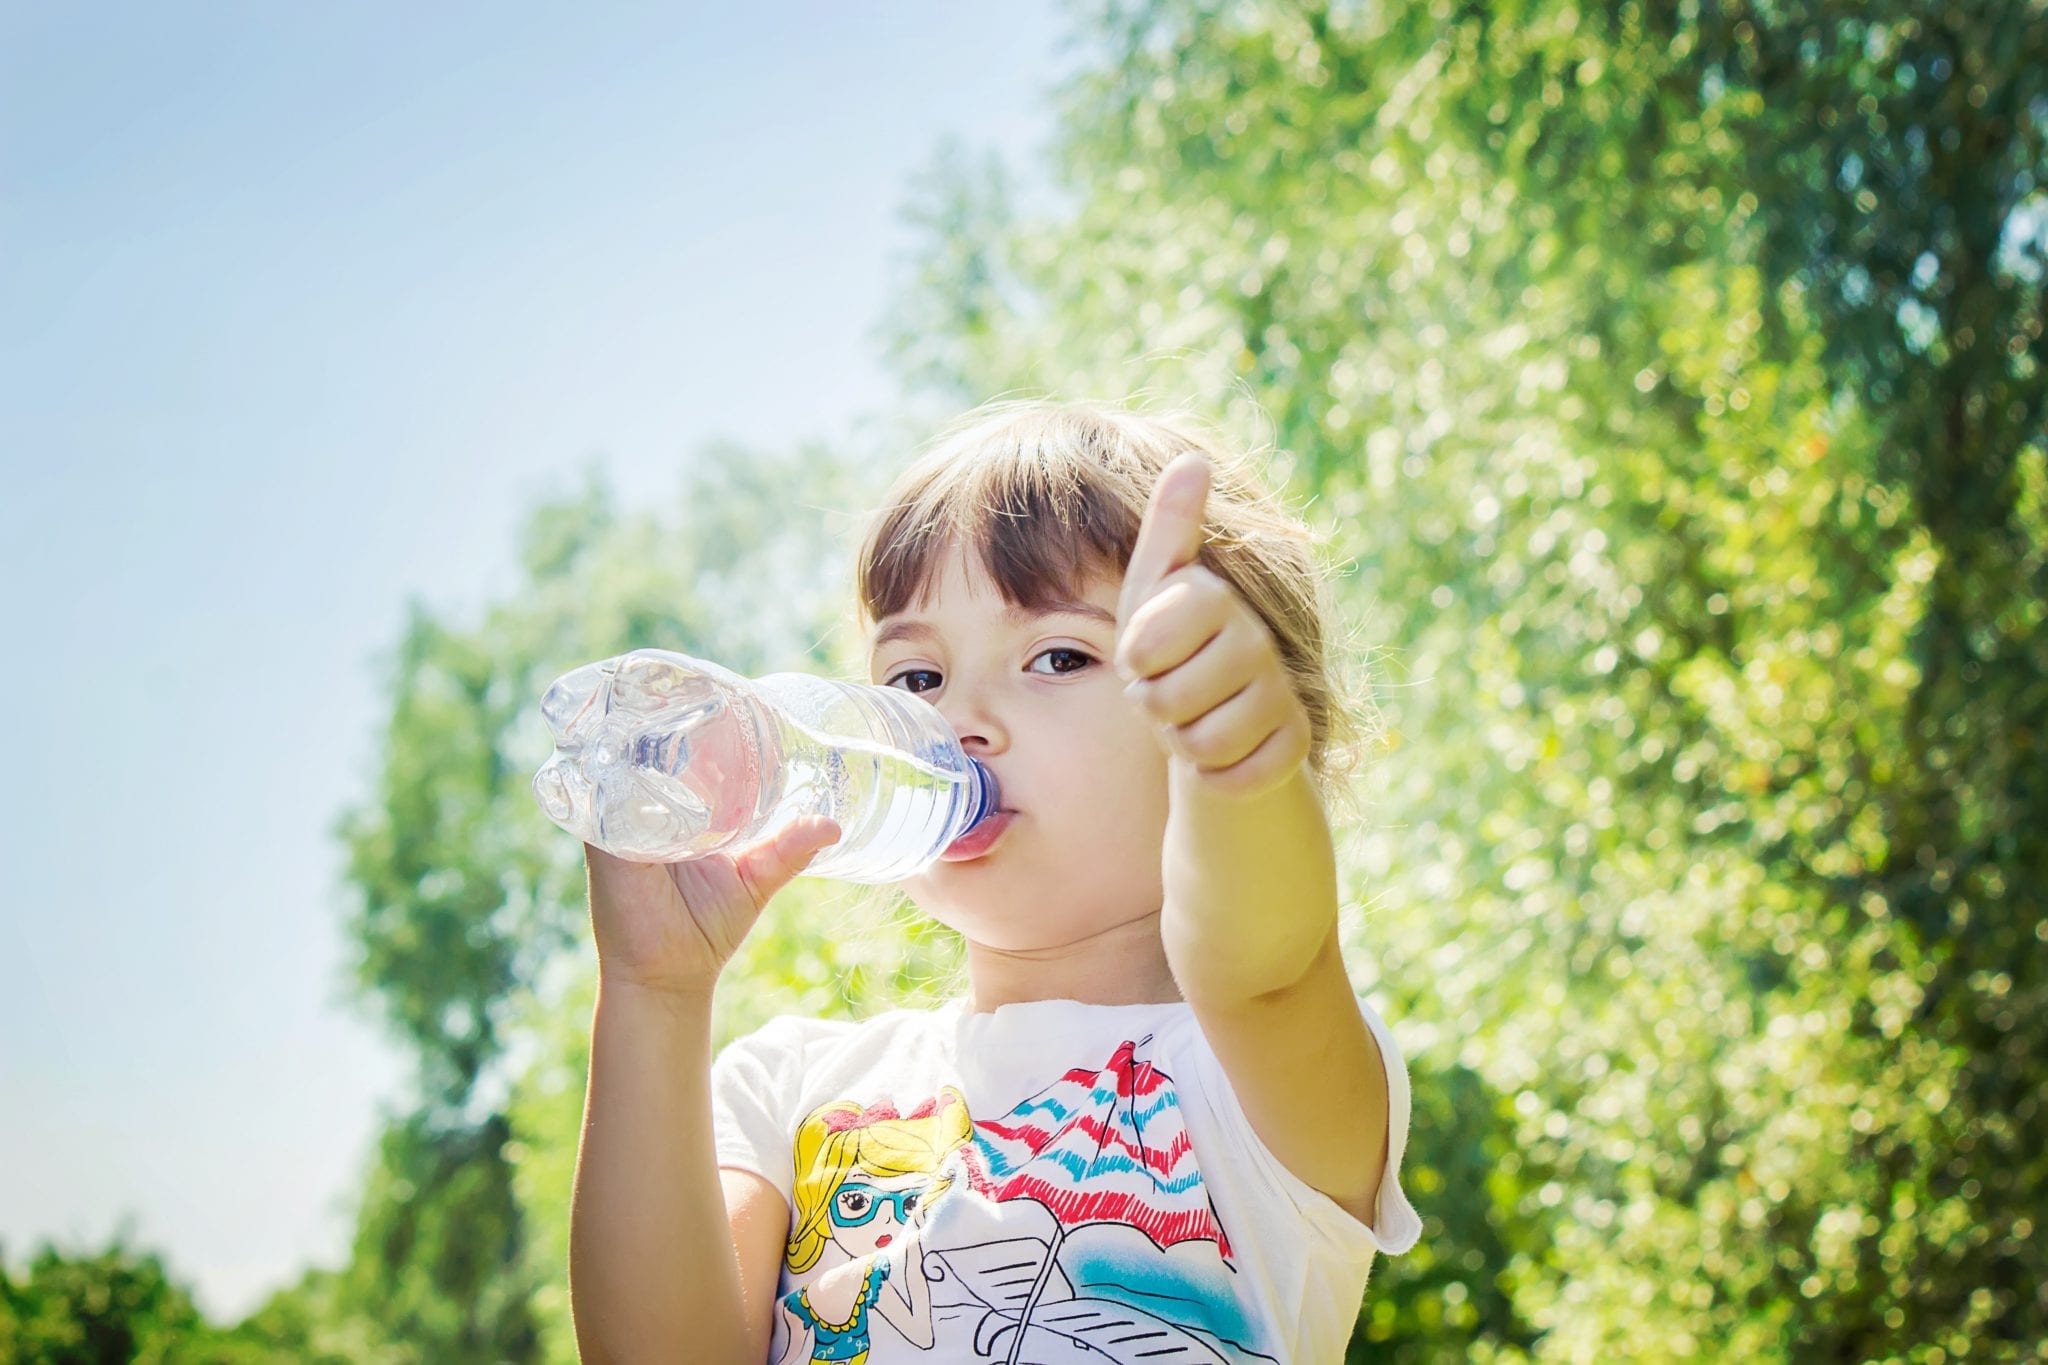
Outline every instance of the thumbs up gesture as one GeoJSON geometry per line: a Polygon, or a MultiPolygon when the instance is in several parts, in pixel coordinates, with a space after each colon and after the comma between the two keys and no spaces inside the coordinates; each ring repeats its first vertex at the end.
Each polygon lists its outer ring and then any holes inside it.
{"type": "Polygon", "coordinates": [[[1114,665],[1127,683],[1126,693],[1146,715],[1169,754],[1176,778],[1193,777],[1204,790],[1240,800],[1261,796],[1294,778],[1309,753],[1310,723],[1293,690],[1270,630],[1227,580],[1196,562],[1203,542],[1203,515],[1212,475],[1208,460],[1190,451],[1169,464],[1156,483],[1143,518],[1119,598],[1114,665]]]}

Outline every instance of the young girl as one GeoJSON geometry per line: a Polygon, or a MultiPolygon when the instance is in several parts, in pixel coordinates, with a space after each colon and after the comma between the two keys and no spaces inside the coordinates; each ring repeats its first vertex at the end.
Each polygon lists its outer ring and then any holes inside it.
{"type": "Polygon", "coordinates": [[[748,1362],[1338,1362],[1376,1253],[1407,1251],[1421,1227],[1397,1180],[1410,1109],[1405,1068],[1385,1024],[1353,994],[1339,946],[1337,877],[1327,809],[1338,797],[1333,764],[1346,724],[1324,655],[1319,586],[1303,529],[1211,442],[1167,419],[1091,404],[1015,403],[971,413],[901,477],[866,538],[857,572],[871,681],[923,695],[997,778],[1004,809],[903,887],[920,908],[964,936],[967,993],[937,1010],[895,1010],[859,1023],[781,1018],[709,1057],[713,983],[768,900],[839,832],[829,820],[800,820],[743,852],[657,868],[586,851],[601,977],[572,1225],[572,1305],[584,1360],[748,1362]]]}

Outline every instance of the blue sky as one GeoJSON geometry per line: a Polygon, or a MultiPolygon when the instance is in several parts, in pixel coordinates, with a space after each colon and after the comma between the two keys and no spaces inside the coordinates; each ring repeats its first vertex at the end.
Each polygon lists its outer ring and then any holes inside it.
{"type": "Polygon", "coordinates": [[[594,18],[557,5],[46,5],[0,0],[0,538],[12,778],[0,787],[0,1246],[17,1267],[43,1238],[96,1247],[124,1220],[219,1317],[238,1315],[309,1262],[340,1260],[350,1197],[404,1061],[344,998],[346,897],[332,822],[369,789],[383,691],[381,666],[412,596],[459,618],[513,588],[513,539],[524,510],[599,462],[627,500],[671,494],[688,454],[716,436],[769,445],[838,434],[899,402],[872,339],[914,240],[899,218],[908,184],[947,134],[1030,168],[1051,130],[1048,90],[1066,65],[1064,12],[1049,0],[1001,5],[611,5],[594,18]]]}

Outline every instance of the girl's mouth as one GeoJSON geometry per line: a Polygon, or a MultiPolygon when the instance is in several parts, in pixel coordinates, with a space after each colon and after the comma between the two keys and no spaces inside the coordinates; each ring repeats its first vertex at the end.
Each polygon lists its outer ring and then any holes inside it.
{"type": "Polygon", "coordinates": [[[990,850],[1013,820],[1015,813],[1003,810],[987,818],[970,832],[955,840],[941,855],[942,861],[959,862],[978,858],[990,850]]]}
{"type": "Polygon", "coordinates": [[[877,1241],[877,1248],[883,1248],[888,1246],[892,1240],[892,1235],[888,1234],[882,1234],[877,1241]]]}

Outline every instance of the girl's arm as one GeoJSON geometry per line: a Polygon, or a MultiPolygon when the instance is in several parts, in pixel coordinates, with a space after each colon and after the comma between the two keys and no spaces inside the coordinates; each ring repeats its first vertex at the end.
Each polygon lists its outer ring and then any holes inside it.
{"type": "Polygon", "coordinates": [[[750,1307],[742,1297],[749,1287],[775,1284],[781,1239],[757,1208],[744,1203],[728,1217],[711,1129],[711,1002],[718,976],[767,903],[840,829],[830,820],[807,816],[740,850],[667,865],[632,863],[586,845],[591,915],[600,968],[587,1097],[571,1216],[571,1307],[585,1365],[680,1360],[763,1361],[774,1317],[763,1302],[750,1307]],[[735,1230],[748,1258],[747,1274],[740,1272],[735,1230]]]}
{"type": "Polygon", "coordinates": [[[1272,633],[1235,587],[1200,563],[1210,472],[1206,459],[1192,452],[1176,458],[1158,477],[1120,591],[1115,666],[1169,756],[1169,816],[1163,853],[1165,904],[1162,928],[1172,968],[1183,993],[1234,1002],[1292,986],[1316,961],[1337,918],[1337,875],[1331,836],[1308,766],[1312,726],[1272,633]]]}
{"type": "Polygon", "coordinates": [[[1183,993],[1246,999],[1292,985],[1309,969],[1338,925],[1339,885],[1332,834],[1306,765],[1278,788],[1248,799],[1213,790],[1195,767],[1176,758],[1169,762],[1170,811],[1163,851],[1164,910],[1162,929],[1174,973],[1183,993]]]}
{"type": "Polygon", "coordinates": [[[770,1318],[744,1320],[740,1273],[714,1154],[710,1098],[711,993],[678,993],[601,980],[593,1028],[588,1090],[571,1215],[570,1268],[572,1310],[581,1356],[586,1365],[694,1359],[736,1361],[765,1359],[770,1318]]]}
{"type": "Polygon", "coordinates": [[[1247,801],[1205,791],[1198,775],[1175,759],[1165,867],[1167,894],[1162,930],[1172,970],[1254,1130],[1282,1165],[1376,1231],[1375,1208],[1391,1144],[1391,1092],[1386,1063],[1351,985],[1341,951],[1331,837],[1305,768],[1289,785],[1247,801]]]}
{"type": "Polygon", "coordinates": [[[1308,765],[1312,727],[1270,630],[1234,587],[1199,563],[1209,474],[1205,459],[1181,455],[1160,476],[1139,531],[1120,596],[1117,666],[1169,754],[1169,814],[1163,852],[1162,938],[1173,973],[1257,1134],[1290,1171],[1369,1223],[1390,1147],[1391,1088],[1383,1056],[1349,984],[1338,936],[1338,879],[1330,831],[1308,765]]]}

